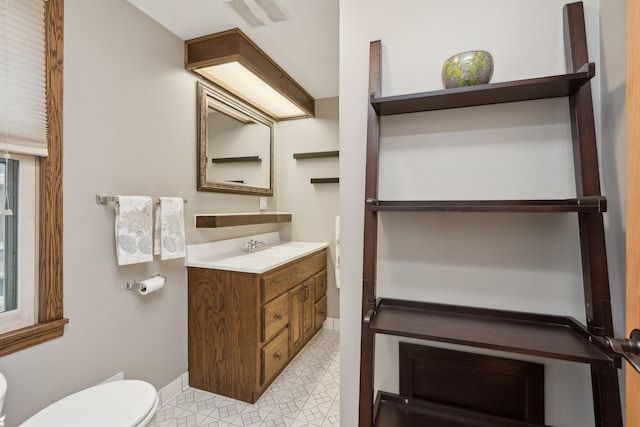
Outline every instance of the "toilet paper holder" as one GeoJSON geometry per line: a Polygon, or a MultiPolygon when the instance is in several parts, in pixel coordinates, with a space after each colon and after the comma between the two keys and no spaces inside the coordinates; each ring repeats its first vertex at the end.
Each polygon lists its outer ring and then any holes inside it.
{"type": "MultiPolygon", "coordinates": [[[[137,281],[137,280],[133,282],[127,282],[126,285],[126,290],[128,291],[135,290],[140,289],[138,290],[145,291],[146,289],[146,285],[145,287],[144,281],[137,281]]],[[[151,279],[157,277],[161,277],[166,284],[167,278],[167,277],[159,274],[155,274],[149,277],[149,279],[151,279]]]]}

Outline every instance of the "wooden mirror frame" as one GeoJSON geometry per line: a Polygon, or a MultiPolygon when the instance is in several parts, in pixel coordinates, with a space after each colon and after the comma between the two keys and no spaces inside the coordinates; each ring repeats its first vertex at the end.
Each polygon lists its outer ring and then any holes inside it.
{"type": "Polygon", "coordinates": [[[197,191],[219,192],[265,196],[273,196],[274,190],[274,121],[232,95],[220,89],[207,86],[197,81],[197,96],[198,134],[197,138],[198,144],[198,162],[197,191]],[[229,183],[213,182],[207,181],[207,153],[208,133],[207,124],[209,100],[213,100],[254,120],[269,127],[270,131],[269,152],[269,187],[259,187],[229,183]]]}

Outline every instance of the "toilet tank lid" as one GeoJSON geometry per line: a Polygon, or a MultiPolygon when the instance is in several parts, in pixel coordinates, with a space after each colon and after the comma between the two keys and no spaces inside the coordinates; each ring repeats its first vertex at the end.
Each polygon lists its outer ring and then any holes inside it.
{"type": "Polygon", "coordinates": [[[36,414],[19,427],[58,427],[81,426],[106,427],[133,427],[138,425],[156,405],[157,393],[154,387],[149,383],[137,380],[124,380],[104,383],[82,390],[53,403],[36,414]]]}

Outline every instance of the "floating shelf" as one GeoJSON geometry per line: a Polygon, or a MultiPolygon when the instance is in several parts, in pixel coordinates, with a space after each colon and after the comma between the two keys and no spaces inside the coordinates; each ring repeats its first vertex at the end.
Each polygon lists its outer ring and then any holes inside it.
{"type": "Polygon", "coordinates": [[[419,427],[430,426],[439,427],[443,426],[450,427],[547,427],[540,424],[533,424],[492,416],[482,413],[416,399],[408,398],[395,394],[384,392],[378,392],[375,405],[374,427],[419,427]]]}
{"type": "Polygon", "coordinates": [[[213,158],[212,157],[211,162],[215,164],[220,163],[228,163],[251,162],[262,162],[262,159],[258,156],[244,156],[242,157],[237,157],[217,158],[213,158]]]}
{"type": "Polygon", "coordinates": [[[370,313],[368,324],[371,332],[451,343],[578,362],[608,365],[613,367],[619,364],[619,359],[612,357],[601,339],[593,336],[581,324],[571,317],[519,312],[382,298],[378,302],[374,311],[370,313]]]}
{"type": "Polygon", "coordinates": [[[475,106],[560,97],[572,95],[582,86],[590,81],[595,75],[595,63],[588,63],[575,73],[545,77],[472,86],[412,94],[376,98],[372,97],[370,102],[376,112],[381,116],[475,106]]]}
{"type": "Polygon", "coordinates": [[[589,196],[572,199],[550,200],[460,200],[438,201],[383,201],[375,199],[367,199],[366,206],[369,211],[431,211],[454,212],[565,212],[598,213],[606,212],[607,208],[606,197],[602,196],[589,196]]]}
{"type": "Polygon", "coordinates": [[[218,214],[196,215],[196,228],[216,228],[234,226],[262,224],[291,222],[292,218],[292,213],[239,213],[237,214],[218,214]]]}
{"type": "Polygon", "coordinates": [[[307,159],[327,158],[334,157],[339,157],[339,151],[325,151],[323,152],[317,152],[295,153],[293,154],[293,158],[298,160],[307,159]]]}
{"type": "Polygon", "coordinates": [[[311,184],[324,184],[339,183],[339,178],[311,178],[310,181],[311,184]]]}

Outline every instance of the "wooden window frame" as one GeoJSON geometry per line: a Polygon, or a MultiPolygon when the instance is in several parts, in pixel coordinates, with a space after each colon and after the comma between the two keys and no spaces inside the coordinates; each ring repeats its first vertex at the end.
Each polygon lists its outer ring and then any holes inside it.
{"type": "Polygon", "coordinates": [[[46,77],[48,156],[40,159],[39,205],[38,290],[38,319],[36,324],[9,332],[0,335],[0,357],[58,337],[64,334],[64,325],[69,322],[63,315],[62,211],[62,166],[63,142],[62,138],[63,108],[63,22],[64,0],[45,0],[45,37],[46,77]]]}

